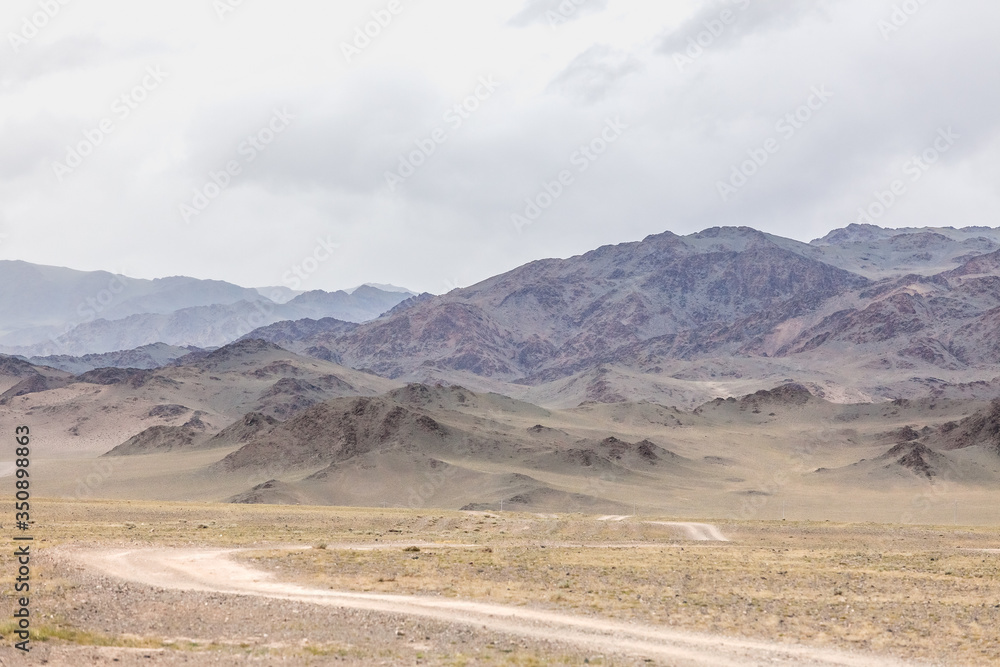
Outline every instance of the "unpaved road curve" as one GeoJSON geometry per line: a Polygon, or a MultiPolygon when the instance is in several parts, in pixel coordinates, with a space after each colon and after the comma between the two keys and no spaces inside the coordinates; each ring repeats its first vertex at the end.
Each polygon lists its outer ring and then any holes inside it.
{"type": "Polygon", "coordinates": [[[314,604],[417,616],[445,622],[488,628],[495,631],[538,640],[554,641],[609,653],[624,653],[653,659],[660,663],[679,666],[743,667],[748,665],[845,666],[903,665],[899,662],[877,657],[808,647],[676,631],[660,627],[624,623],[583,616],[449,598],[379,594],[312,589],[274,580],[271,574],[250,568],[228,558],[238,550],[202,549],[144,549],[127,550],[73,551],[68,554],[85,565],[111,576],[142,584],[170,589],[259,596],[314,604]]]}
{"type": "Polygon", "coordinates": [[[730,541],[721,532],[717,527],[711,524],[684,522],[672,522],[648,521],[647,524],[675,527],[681,529],[688,539],[698,541],[730,541]]]}
{"type": "MultiPolygon", "coordinates": [[[[682,531],[687,539],[695,541],[730,541],[721,532],[717,527],[711,524],[686,522],[644,521],[645,524],[666,526],[678,528],[682,531]]],[[[616,522],[621,522],[633,517],[630,515],[607,515],[598,517],[597,521],[616,522]]]]}

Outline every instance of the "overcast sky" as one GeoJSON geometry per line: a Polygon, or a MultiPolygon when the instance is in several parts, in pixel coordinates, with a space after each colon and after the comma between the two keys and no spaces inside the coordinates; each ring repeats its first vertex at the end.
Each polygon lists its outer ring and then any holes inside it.
{"type": "Polygon", "coordinates": [[[563,257],[669,230],[680,235],[718,225],[745,225],[806,241],[860,219],[862,207],[882,226],[997,225],[1000,211],[1000,39],[1000,4],[992,0],[730,0],[715,2],[688,0],[384,0],[349,2],[275,0],[5,0],[0,25],[0,257],[150,278],[177,275],[222,279],[248,286],[284,284],[293,265],[307,276],[300,288],[336,289],[376,281],[439,294],[543,257],[563,257]]]}

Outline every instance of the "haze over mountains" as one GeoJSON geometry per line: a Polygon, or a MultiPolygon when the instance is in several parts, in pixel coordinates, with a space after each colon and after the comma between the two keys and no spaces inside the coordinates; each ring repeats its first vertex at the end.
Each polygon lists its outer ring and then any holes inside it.
{"type": "Polygon", "coordinates": [[[668,232],[637,242],[604,247],[574,258],[540,260],[446,295],[417,297],[398,288],[365,286],[346,292],[272,293],[279,304],[251,290],[224,283],[181,278],[145,281],[5,261],[0,270],[11,273],[0,296],[4,350],[77,373],[104,365],[154,368],[199,348],[213,348],[240,338],[262,338],[299,353],[405,381],[454,382],[555,406],[638,398],[691,407],[719,395],[738,395],[792,379],[833,400],[881,400],[937,393],[965,395],[1000,377],[1000,292],[997,288],[1000,234],[997,228],[888,229],[855,224],[807,244],[743,228],[715,228],[681,238],[668,232]],[[74,324],[81,311],[94,320],[74,324]],[[10,341],[34,342],[13,347],[10,341]]]}
{"type": "Polygon", "coordinates": [[[287,319],[334,317],[351,322],[371,320],[413,294],[401,288],[361,286],[348,291],[326,292],[319,290],[298,293],[283,287],[248,289],[225,282],[178,277],[150,280],[135,279],[106,272],[84,272],[17,261],[0,261],[0,351],[29,356],[98,354],[123,351],[158,343],[181,346],[217,347],[232,341],[256,327],[287,319]]]}
{"type": "MultiPolygon", "coordinates": [[[[73,328],[64,338],[89,354],[26,359],[0,355],[0,415],[46,433],[36,451],[71,482],[77,466],[101,454],[119,472],[101,488],[107,496],[268,502],[425,505],[488,510],[501,501],[512,508],[623,513],[641,497],[650,508],[702,503],[702,511],[735,511],[792,489],[818,508],[845,489],[859,490],[857,512],[876,494],[890,507],[898,490],[952,482],[976,499],[1000,484],[1000,232],[992,228],[893,230],[854,225],[806,245],[746,228],[715,228],[685,237],[665,233],[566,259],[541,260],[441,297],[362,287],[350,292],[311,292],[265,302],[233,285],[209,283],[202,297],[191,279],[138,282],[114,302],[121,319],[101,319],[73,328]],[[263,305],[271,318],[260,328],[227,335],[222,326],[234,312],[263,305]],[[112,351],[100,348],[140,333],[148,345],[112,351]],[[157,312],[199,300],[236,299],[157,312]],[[324,315],[335,306],[344,317],[324,315]]],[[[62,314],[98,277],[42,268],[50,292],[72,284],[74,296],[5,322],[5,330],[17,336],[62,314]]],[[[74,492],[52,476],[53,488],[74,492]]]]}

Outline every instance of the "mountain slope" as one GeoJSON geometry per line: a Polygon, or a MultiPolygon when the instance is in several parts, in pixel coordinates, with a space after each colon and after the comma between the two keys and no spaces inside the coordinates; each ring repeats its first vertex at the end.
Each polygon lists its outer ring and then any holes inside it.
{"type": "Polygon", "coordinates": [[[390,377],[416,377],[422,369],[467,372],[481,376],[532,383],[563,377],[603,362],[623,362],[640,356],[642,344],[669,336],[699,339],[700,347],[682,343],[686,355],[722,349],[738,340],[724,331],[731,326],[761,334],[783,320],[808,312],[830,297],[868,285],[869,280],[793,252],[771,237],[747,228],[711,230],[685,238],[668,233],[646,238],[643,242],[609,246],[566,260],[541,260],[468,288],[416,303],[404,310],[364,325],[333,340],[327,347],[347,365],[368,368],[390,377]]]}
{"type": "Polygon", "coordinates": [[[156,343],[132,349],[100,354],[89,354],[80,356],[54,355],[43,357],[32,357],[28,360],[33,364],[47,366],[76,374],[103,368],[122,368],[153,369],[167,365],[197,350],[197,348],[172,346],[164,343],[156,343]]]}
{"type": "MultiPolygon", "coordinates": [[[[32,366],[23,361],[0,356],[0,369],[9,368],[0,378],[7,387],[0,399],[0,417],[25,423],[49,435],[38,445],[41,451],[59,455],[87,452],[104,453],[154,426],[181,427],[198,417],[198,434],[182,429],[152,431],[125,449],[136,452],[167,451],[173,446],[197,445],[251,412],[264,413],[266,422],[276,418],[285,419],[316,403],[343,396],[378,395],[399,387],[398,383],[313,358],[299,356],[265,341],[247,340],[208,352],[193,353],[169,366],[153,369],[98,369],[76,376],[60,371],[32,366]]],[[[209,446],[224,446],[221,440],[209,446]]]]}
{"type": "Polygon", "coordinates": [[[638,396],[692,407],[715,396],[751,391],[791,378],[834,400],[867,400],[924,395],[988,394],[1000,352],[1000,230],[990,228],[895,230],[854,226],[807,245],[745,228],[716,228],[683,237],[665,233],[638,242],[604,247],[577,257],[536,261],[468,288],[441,296],[414,298],[380,318],[350,330],[317,324],[286,341],[298,350],[391,377],[415,381],[443,381],[502,392],[551,405],[570,405],[589,400],[612,402],[638,396]]]}

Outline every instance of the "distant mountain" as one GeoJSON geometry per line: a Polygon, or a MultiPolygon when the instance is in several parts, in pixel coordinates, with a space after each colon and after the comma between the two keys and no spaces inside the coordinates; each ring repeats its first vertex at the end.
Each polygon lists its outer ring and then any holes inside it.
{"type": "Polygon", "coordinates": [[[26,262],[2,260],[0,264],[0,343],[7,346],[31,344],[62,333],[69,328],[98,319],[115,320],[138,314],[167,314],[182,309],[202,306],[234,304],[241,301],[262,298],[256,291],[224,282],[181,277],[145,280],[131,278],[102,271],[86,272],[63,268],[31,264],[26,262]]]}
{"type": "Polygon", "coordinates": [[[383,292],[404,293],[408,296],[414,296],[417,294],[408,289],[391,284],[367,283],[357,287],[344,290],[349,294],[353,294],[354,292],[362,287],[368,287],[375,288],[383,292]]]}
{"type": "Polygon", "coordinates": [[[691,354],[718,348],[719,325],[743,323],[741,338],[752,332],[764,333],[782,321],[809,312],[820,303],[839,294],[867,286],[870,280],[789,250],[788,243],[753,230],[710,230],[685,239],[669,233],[649,237],[644,242],[609,246],[567,260],[540,260],[474,286],[418,302],[409,308],[364,325],[331,341],[330,349],[351,366],[368,368],[390,377],[406,377],[428,367],[528,383],[558,378],[607,362],[616,362],[641,357],[643,344],[675,344],[691,354]],[[712,335],[703,341],[696,332],[712,335]]]}
{"type": "MultiPolygon", "coordinates": [[[[808,244],[746,228],[713,228],[683,237],[667,232],[636,242],[603,247],[573,258],[538,260],[470,287],[439,296],[386,291],[369,285],[351,291],[302,293],[278,304],[252,290],[252,299],[86,322],[53,340],[3,350],[76,371],[88,368],[64,357],[136,349],[156,343],[212,349],[238,339],[259,338],[301,354],[402,381],[460,383],[475,390],[498,391],[552,407],[643,400],[693,407],[720,395],[736,395],[794,380],[817,396],[845,403],[932,395],[984,399],[996,397],[1000,381],[1000,228],[887,229],[855,224],[808,244]]],[[[321,396],[325,388],[290,382],[274,389],[273,414],[296,410],[321,396]]],[[[123,353],[107,365],[151,366],[155,361],[123,353]]]]}
{"type": "MultiPolygon", "coordinates": [[[[214,347],[227,344],[258,327],[286,320],[333,317],[350,322],[364,322],[375,318],[413,295],[408,291],[386,291],[365,285],[351,291],[295,293],[281,288],[264,289],[275,301],[257,291],[221,282],[181,278],[138,280],[102,272],[89,273],[17,262],[0,262],[0,351],[30,357],[60,356],[64,358],[124,351],[151,345],[214,347]]],[[[151,361],[143,361],[139,365],[145,368],[151,361]]]]}
{"type": "Polygon", "coordinates": [[[173,346],[162,343],[156,343],[128,350],[99,354],[91,354],[80,356],[56,355],[41,357],[33,357],[28,360],[34,365],[50,367],[77,374],[101,368],[121,368],[154,369],[164,366],[197,350],[199,348],[173,346]]]}
{"type": "Polygon", "coordinates": [[[955,228],[951,227],[917,229],[913,228],[887,229],[869,225],[852,224],[846,228],[833,231],[821,239],[814,240],[809,244],[818,250],[816,257],[835,266],[875,279],[897,277],[904,274],[932,275],[953,268],[975,256],[989,253],[1000,249],[1000,228],[978,227],[955,228]]]}
{"type": "Polygon", "coordinates": [[[928,234],[943,236],[956,241],[964,241],[985,238],[1000,242],[1000,228],[981,226],[973,226],[961,228],[951,227],[897,228],[885,228],[874,225],[853,223],[844,228],[833,230],[823,237],[812,241],[811,245],[826,246],[842,246],[857,243],[866,243],[890,240],[900,236],[908,236],[928,234]]]}
{"type": "Polygon", "coordinates": [[[269,299],[275,303],[286,303],[304,292],[300,290],[293,290],[284,286],[273,286],[269,287],[254,288],[259,295],[269,299]]]}
{"type": "Polygon", "coordinates": [[[319,324],[283,338],[282,344],[312,355],[408,381],[455,381],[477,388],[503,387],[503,391],[545,402],[616,401],[639,397],[691,405],[727,385],[740,392],[790,378],[803,383],[820,395],[848,401],[954,392],[964,394],[972,384],[993,382],[1000,356],[1000,230],[991,228],[891,230],[854,225],[807,244],[745,228],[715,228],[683,237],[668,232],[634,243],[606,246],[577,257],[536,261],[478,284],[443,295],[414,297],[379,318],[349,330],[319,324]]]}
{"type": "Polygon", "coordinates": [[[345,291],[329,292],[318,290],[303,293],[276,309],[276,321],[294,319],[332,317],[344,321],[357,323],[372,320],[391,309],[401,302],[414,295],[408,291],[386,291],[370,286],[361,286],[349,293],[345,291]]]}

